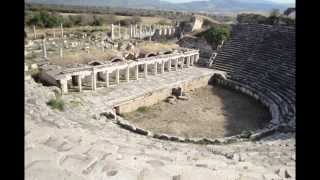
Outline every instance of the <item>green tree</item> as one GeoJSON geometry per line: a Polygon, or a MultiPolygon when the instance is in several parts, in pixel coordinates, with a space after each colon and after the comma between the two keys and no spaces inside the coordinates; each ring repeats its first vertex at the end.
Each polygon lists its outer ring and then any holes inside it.
{"type": "Polygon", "coordinates": [[[228,26],[217,26],[209,29],[199,36],[203,36],[209,43],[213,43],[220,44],[223,42],[221,41],[227,40],[230,36],[230,27],[228,26]]]}

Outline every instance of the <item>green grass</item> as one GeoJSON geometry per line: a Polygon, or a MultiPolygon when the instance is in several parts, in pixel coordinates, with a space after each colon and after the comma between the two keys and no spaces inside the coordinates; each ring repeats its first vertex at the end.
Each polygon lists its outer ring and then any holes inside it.
{"type": "Polygon", "coordinates": [[[61,111],[65,110],[64,109],[64,103],[62,99],[58,98],[54,99],[51,99],[48,103],[47,101],[47,105],[51,107],[53,109],[57,109],[61,111]]]}
{"type": "Polygon", "coordinates": [[[136,110],[139,112],[143,112],[141,113],[146,112],[148,111],[148,108],[145,106],[141,106],[143,107],[140,107],[136,110]]]}

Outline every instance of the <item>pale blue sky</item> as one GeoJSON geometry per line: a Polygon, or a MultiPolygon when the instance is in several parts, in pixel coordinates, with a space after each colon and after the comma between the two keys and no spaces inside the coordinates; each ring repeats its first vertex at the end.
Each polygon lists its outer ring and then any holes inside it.
{"type": "MultiPolygon", "coordinates": [[[[174,2],[175,3],[184,2],[199,1],[206,1],[204,0],[163,0],[165,1],[174,2]]],[[[295,0],[268,0],[271,1],[281,3],[295,3],[295,0]]]]}

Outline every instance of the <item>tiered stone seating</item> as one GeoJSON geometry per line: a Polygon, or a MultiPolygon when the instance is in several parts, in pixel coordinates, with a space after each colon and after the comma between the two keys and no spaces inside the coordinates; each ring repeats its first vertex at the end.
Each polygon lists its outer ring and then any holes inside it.
{"type": "Polygon", "coordinates": [[[239,24],[233,26],[230,40],[226,42],[221,51],[218,55],[213,66],[215,69],[225,71],[228,73],[229,80],[230,82],[234,81],[248,87],[255,89],[257,92],[262,93],[271,100],[278,106],[281,121],[286,122],[295,119],[295,36],[295,29],[291,27],[247,24],[239,24]]]}

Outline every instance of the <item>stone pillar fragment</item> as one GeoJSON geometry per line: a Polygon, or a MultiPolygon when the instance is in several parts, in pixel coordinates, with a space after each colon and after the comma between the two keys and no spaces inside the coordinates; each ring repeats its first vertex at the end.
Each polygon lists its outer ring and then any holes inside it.
{"type": "Polygon", "coordinates": [[[68,92],[67,80],[65,79],[61,79],[60,82],[61,89],[63,94],[69,93],[68,92]]]}
{"type": "Polygon", "coordinates": [[[168,64],[168,70],[170,73],[171,69],[171,59],[169,59],[168,64]]]}

